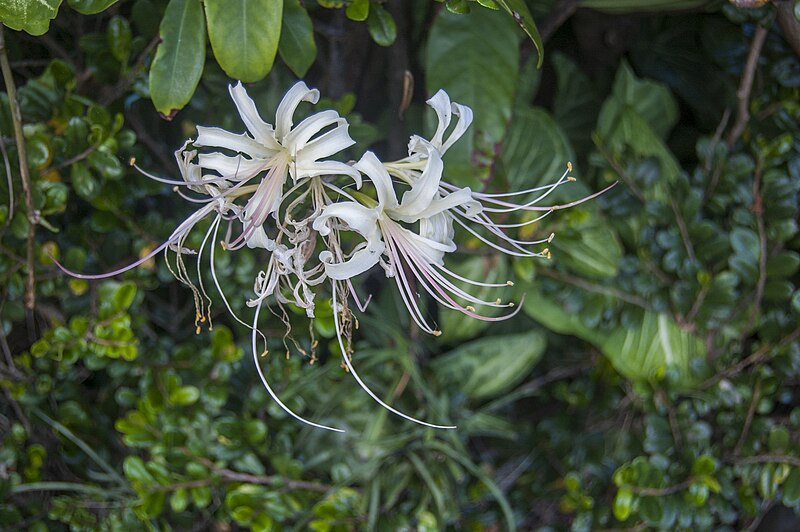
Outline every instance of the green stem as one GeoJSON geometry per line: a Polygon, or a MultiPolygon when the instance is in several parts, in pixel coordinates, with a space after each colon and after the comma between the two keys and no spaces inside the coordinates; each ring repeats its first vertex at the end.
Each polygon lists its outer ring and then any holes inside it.
{"type": "Polygon", "coordinates": [[[19,167],[26,207],[28,224],[27,233],[27,273],[25,293],[25,306],[29,311],[33,311],[35,307],[35,283],[34,260],[35,227],[38,222],[33,206],[31,188],[31,183],[27,161],[26,147],[22,124],[21,112],[16,94],[16,89],[8,59],[4,36],[4,25],[0,23],[0,68],[2,72],[9,101],[18,155],[19,167]]]}

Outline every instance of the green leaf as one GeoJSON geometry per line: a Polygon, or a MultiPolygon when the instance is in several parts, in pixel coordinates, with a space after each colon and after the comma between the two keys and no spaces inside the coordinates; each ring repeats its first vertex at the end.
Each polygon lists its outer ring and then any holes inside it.
{"type": "Polygon", "coordinates": [[[522,28],[532,41],[537,51],[538,55],[537,68],[541,68],[543,62],[544,54],[543,43],[532,15],[527,5],[524,0],[496,0],[498,4],[506,10],[512,17],[517,24],[522,28]]]}
{"type": "Polygon", "coordinates": [[[476,110],[474,123],[462,138],[449,150],[445,157],[447,179],[461,186],[483,187],[482,180],[488,176],[495,153],[495,146],[503,141],[511,114],[518,79],[520,35],[514,29],[512,21],[502,13],[484,9],[475,9],[468,15],[455,15],[441,9],[433,24],[428,42],[425,69],[428,94],[445,89],[453,101],[467,105],[476,110]]]}
{"type": "Polygon", "coordinates": [[[350,19],[356,21],[363,21],[367,19],[370,9],[370,0],[354,0],[346,7],[346,16],[350,19]]]}
{"type": "Polygon", "coordinates": [[[615,497],[613,503],[613,511],[615,518],[621,521],[625,521],[630,515],[633,509],[634,497],[633,493],[627,489],[619,489],[615,497]]]}
{"type": "Polygon", "coordinates": [[[602,279],[616,277],[623,250],[614,232],[599,214],[596,212],[587,216],[582,224],[573,231],[560,233],[552,243],[552,252],[555,260],[566,265],[569,269],[587,277],[602,279]]]}
{"type": "Polygon", "coordinates": [[[143,485],[150,485],[155,483],[155,479],[147,469],[143,460],[137,456],[127,456],[123,463],[123,469],[127,478],[133,482],[143,485]]]}
{"type": "Polygon", "coordinates": [[[442,382],[456,387],[470,398],[478,400],[496,396],[512,388],[526,376],[542,356],[546,343],[544,335],[537,330],[521,334],[482,338],[463,345],[434,361],[432,367],[442,382]]]}
{"type": "Polygon", "coordinates": [[[48,31],[51,20],[55,18],[62,0],[39,0],[35,1],[25,0],[3,0],[0,4],[0,22],[12,29],[25,31],[32,35],[42,35],[48,31]]]}
{"type": "Polygon", "coordinates": [[[281,58],[297,77],[303,78],[316,58],[317,50],[314,38],[312,22],[308,14],[298,0],[284,0],[283,15],[283,27],[281,31],[279,46],[279,53],[281,58]]]}
{"type": "Polygon", "coordinates": [[[159,31],[162,41],[159,45],[150,71],[149,90],[156,109],[169,120],[189,102],[200,79],[205,61],[205,21],[199,0],[170,0],[161,23],[159,31]]]}
{"type": "Polygon", "coordinates": [[[800,501],[800,468],[793,468],[783,484],[783,502],[788,505],[793,505],[800,501]]]}
{"type": "Polygon", "coordinates": [[[114,58],[124,65],[127,63],[131,49],[132,35],[130,25],[126,19],[115,15],[109,22],[107,37],[108,39],[109,47],[114,58]]]}
{"type": "Polygon", "coordinates": [[[573,335],[597,345],[605,340],[602,333],[586,326],[578,313],[571,311],[560,303],[542,295],[534,285],[520,285],[520,290],[526,293],[523,310],[527,315],[551,330],[560,334],[573,335]]]}
{"type": "Polygon", "coordinates": [[[376,3],[371,7],[367,21],[368,30],[374,42],[381,46],[389,46],[396,40],[396,25],[392,16],[382,5],[376,3]]]}
{"type": "Polygon", "coordinates": [[[678,369],[686,383],[690,380],[689,373],[690,363],[694,358],[705,358],[705,347],[702,341],[690,333],[681,329],[668,315],[645,310],[638,319],[617,329],[602,343],[601,349],[618,371],[631,380],[646,380],[662,378],[666,369],[672,367],[678,369]]]}
{"type": "Polygon", "coordinates": [[[190,405],[196,402],[200,396],[199,390],[194,386],[183,386],[171,392],[169,396],[169,402],[174,404],[183,406],[186,405],[190,405]]]}
{"type": "Polygon", "coordinates": [[[602,103],[596,85],[566,56],[560,53],[556,53],[551,56],[557,75],[557,88],[553,104],[553,118],[569,139],[575,150],[579,153],[588,153],[592,145],[591,132],[594,127],[602,103]]]}
{"type": "Polygon", "coordinates": [[[131,305],[136,294],[136,285],[132,282],[126,282],[118,284],[114,293],[113,300],[114,308],[119,311],[127,310],[131,305]]]}
{"type": "Polygon", "coordinates": [[[179,488],[172,493],[170,497],[170,506],[173,511],[178,513],[184,511],[188,505],[189,499],[188,490],[185,488],[179,488]]]}
{"type": "Polygon", "coordinates": [[[211,46],[219,65],[230,77],[246,82],[260,81],[271,70],[280,39],[284,3],[276,0],[205,0],[205,9],[211,46]]]}
{"type": "Polygon", "coordinates": [[[86,15],[96,14],[105,10],[117,2],[119,0],[68,0],[68,5],[80,13],[86,15]]]}
{"type": "Polygon", "coordinates": [[[567,163],[574,159],[575,155],[566,136],[549,114],[541,108],[522,108],[515,111],[503,148],[501,157],[507,173],[510,189],[524,189],[557,181],[567,168],[567,163]]]}

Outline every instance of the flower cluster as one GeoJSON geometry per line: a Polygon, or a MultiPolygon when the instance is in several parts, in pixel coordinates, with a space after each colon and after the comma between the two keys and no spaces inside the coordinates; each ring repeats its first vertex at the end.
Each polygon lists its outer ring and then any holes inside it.
{"type": "Polygon", "coordinates": [[[356,162],[344,163],[329,158],[356,144],[349,134],[347,121],[334,110],[318,111],[294,125],[294,114],[301,102],[317,103],[320,93],[299,81],[287,92],[277,108],[274,125],[263,120],[241,83],[230,87],[230,94],[247,131],[238,135],[219,128],[198,126],[196,139],[187,141],[175,154],[182,179],[171,180],[145,173],[148,177],[174,186],[177,194],[200,207],[174,230],[168,239],[148,255],[122,269],[95,276],[66,271],[78,278],[97,279],[112,276],[137,266],[163,250],[173,275],[193,292],[196,308],[196,325],[210,319],[211,299],[203,283],[203,255],[208,247],[208,272],[223,302],[235,319],[252,330],[253,359],[261,380],[271,397],[292,417],[315,427],[336,431],[341,430],[308,421],[290,410],[271,388],[259,363],[258,330],[259,313],[265,304],[289,327],[286,305],[295,305],[313,319],[318,292],[330,285],[335,328],[344,364],[359,384],[377,403],[403,418],[434,428],[454,428],[416,420],[385,403],[364,384],[353,366],[350,338],[354,320],[350,306],[351,300],[363,312],[370,299],[362,302],[355,290],[354,279],[377,265],[394,281],[410,316],[421,330],[438,337],[441,333],[420,308],[420,288],[441,305],[480,320],[494,321],[510,318],[522,307],[511,302],[482,300],[468,292],[468,286],[500,288],[514,283],[491,284],[460,276],[445,265],[445,256],[457,251],[454,235],[456,225],[493,249],[518,257],[549,257],[547,246],[554,236],[532,241],[515,239],[505,231],[532,224],[564,205],[543,207],[537,204],[563,183],[572,180],[567,171],[551,185],[514,192],[491,194],[458,187],[443,180],[443,155],[467,131],[473,117],[471,108],[452,102],[441,89],[427,102],[438,116],[438,127],[430,139],[412,135],[405,159],[385,163],[369,150],[356,162]],[[267,261],[255,279],[253,296],[246,303],[254,309],[252,322],[247,323],[234,313],[215,272],[215,250],[223,221],[226,227],[220,247],[230,253],[245,247],[265,249],[267,261]],[[212,219],[198,250],[186,246],[187,236],[201,219],[212,219]],[[499,223],[514,211],[534,211],[540,213],[520,223],[499,223]],[[195,256],[197,285],[191,278],[184,257],[195,256]],[[503,316],[487,315],[485,309],[508,309],[503,316]]]}

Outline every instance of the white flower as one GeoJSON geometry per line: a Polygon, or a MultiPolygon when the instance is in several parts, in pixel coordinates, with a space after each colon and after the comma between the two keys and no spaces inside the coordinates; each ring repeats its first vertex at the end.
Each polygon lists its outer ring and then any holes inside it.
{"type": "Polygon", "coordinates": [[[238,153],[233,157],[220,152],[199,155],[198,167],[215,172],[238,187],[263,174],[255,190],[246,189],[235,194],[252,193],[242,211],[243,230],[239,237],[228,243],[228,247],[234,249],[246,243],[250,247],[269,248],[272,240],[267,234],[264,224],[270,214],[275,214],[287,196],[284,192],[284,187],[290,175],[295,185],[308,178],[324,175],[347,175],[359,182],[360,177],[357,171],[345,163],[325,159],[355,144],[348,132],[348,122],[332,110],[326,110],[312,115],[293,126],[293,114],[301,102],[317,103],[320,93],[315,89],[310,89],[302,82],[297,82],[286,94],[277,108],[274,127],[262,120],[253,101],[240,83],[229,88],[232,98],[247,129],[247,133],[235,134],[219,128],[198,126],[198,138],[193,144],[198,147],[224,149],[238,153]]]}

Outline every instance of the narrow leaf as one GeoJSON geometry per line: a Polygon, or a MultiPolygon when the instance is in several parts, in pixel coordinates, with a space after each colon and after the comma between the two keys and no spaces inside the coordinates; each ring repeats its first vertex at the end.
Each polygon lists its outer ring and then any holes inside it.
{"type": "Polygon", "coordinates": [[[516,23],[522,28],[532,41],[537,51],[538,55],[537,68],[542,66],[544,54],[543,45],[538,29],[527,5],[524,0],[497,0],[497,3],[503,7],[513,18],[516,23]]]}
{"type": "Polygon", "coordinates": [[[227,75],[244,82],[253,82],[262,79],[271,69],[277,52],[280,39],[284,2],[271,0],[205,0],[205,6],[210,42],[216,59],[227,75]]]}
{"type": "Polygon", "coordinates": [[[162,19],[159,31],[162,41],[157,50],[150,73],[150,89],[151,97],[156,108],[161,114],[170,119],[189,102],[200,79],[205,61],[205,21],[199,0],[171,0],[162,19]]]}

